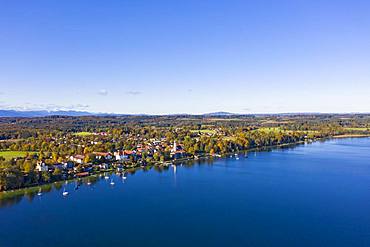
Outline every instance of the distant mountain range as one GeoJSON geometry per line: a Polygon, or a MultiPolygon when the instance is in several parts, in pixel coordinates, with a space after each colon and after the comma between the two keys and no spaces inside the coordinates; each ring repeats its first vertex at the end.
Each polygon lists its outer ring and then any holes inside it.
{"type": "MultiPolygon", "coordinates": [[[[156,115],[144,114],[128,114],[106,113],[96,113],[84,111],[75,111],[71,110],[67,111],[60,110],[54,111],[41,110],[29,111],[7,110],[0,110],[0,117],[35,117],[58,116],[154,116],[156,115]]],[[[185,114],[187,113],[179,114],[166,114],[169,116],[194,116],[217,117],[237,116],[244,115],[250,115],[252,114],[242,114],[219,111],[221,112],[216,112],[201,114],[185,114]]],[[[301,112],[303,113],[289,113],[253,114],[252,115],[262,115],[260,116],[269,115],[289,116],[298,115],[310,115],[329,114],[331,113],[305,112],[307,113],[301,112]]],[[[342,114],[346,115],[351,114],[370,114],[370,113],[333,113],[336,114],[342,114]]]]}
{"type": "Polygon", "coordinates": [[[202,114],[205,116],[227,116],[238,115],[242,115],[240,114],[239,114],[227,112],[219,111],[221,112],[217,112],[202,114]]]}
{"type": "Polygon", "coordinates": [[[83,116],[96,115],[96,114],[84,111],[48,111],[44,110],[36,111],[28,111],[8,110],[0,110],[0,117],[41,117],[58,115],[61,116],[83,116]]]}
{"type": "MultiPolygon", "coordinates": [[[[50,111],[43,110],[35,111],[28,111],[8,110],[0,110],[0,117],[36,117],[57,116],[124,116],[135,115],[142,116],[147,114],[125,114],[105,113],[95,113],[84,111],[50,111]]],[[[211,116],[224,116],[239,115],[234,113],[226,112],[215,112],[211,113],[201,114],[198,115],[211,116]]],[[[171,114],[174,115],[195,115],[193,114],[171,114]]]]}

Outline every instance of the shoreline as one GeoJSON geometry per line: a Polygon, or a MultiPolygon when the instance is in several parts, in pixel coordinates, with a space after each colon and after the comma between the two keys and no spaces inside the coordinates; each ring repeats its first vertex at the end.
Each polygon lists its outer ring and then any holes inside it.
{"type": "MultiPolygon", "coordinates": [[[[145,169],[145,167],[156,167],[154,166],[163,167],[168,167],[173,164],[177,164],[182,162],[206,160],[217,158],[223,159],[228,157],[230,155],[241,154],[251,152],[262,152],[268,149],[272,149],[276,148],[289,146],[293,146],[306,143],[303,141],[298,141],[300,142],[287,143],[276,145],[259,147],[243,150],[236,152],[230,152],[219,156],[207,154],[200,155],[198,159],[191,157],[173,160],[162,162],[155,162],[151,165],[145,166],[138,166],[132,167],[125,169],[122,173],[130,173],[130,171],[136,171],[141,169],[145,169]]],[[[51,186],[55,184],[62,184],[68,182],[80,180],[85,180],[91,178],[98,177],[105,173],[111,174],[115,172],[112,168],[111,170],[98,172],[84,177],[78,178],[73,178],[65,180],[56,181],[49,183],[42,184],[25,187],[13,190],[1,191],[0,194],[0,200],[3,200],[2,196],[9,194],[14,194],[4,198],[4,199],[13,197],[21,194],[24,192],[23,194],[27,194],[27,192],[34,193],[37,193],[38,189],[43,187],[47,187],[51,186]]],[[[320,140],[319,138],[314,141],[320,140]]]]}
{"type": "MultiPolygon", "coordinates": [[[[211,159],[216,158],[224,159],[231,155],[240,154],[244,154],[250,152],[261,152],[265,151],[269,149],[273,149],[290,146],[295,146],[301,144],[309,143],[313,143],[319,141],[324,141],[332,139],[357,138],[361,138],[370,137],[370,135],[358,134],[343,134],[345,135],[340,135],[322,138],[318,138],[314,140],[309,142],[305,141],[301,141],[290,143],[286,143],[275,145],[259,147],[243,150],[236,152],[231,152],[221,155],[217,155],[203,154],[197,159],[193,157],[179,159],[163,162],[156,162],[151,165],[145,166],[137,166],[126,169],[121,173],[130,173],[131,170],[137,171],[135,170],[145,169],[146,166],[151,168],[156,166],[161,167],[168,167],[172,164],[181,163],[181,162],[207,160],[211,159]]],[[[73,178],[65,180],[55,181],[54,182],[37,185],[21,188],[13,190],[3,191],[0,192],[0,200],[9,198],[14,197],[18,195],[27,195],[28,192],[33,193],[37,193],[38,189],[44,187],[49,187],[55,184],[62,184],[67,182],[90,179],[98,177],[105,173],[111,174],[115,172],[112,168],[111,170],[98,172],[84,177],[78,178],[73,178]],[[14,195],[5,196],[3,199],[2,197],[8,194],[12,194],[14,195]]]]}
{"type": "Polygon", "coordinates": [[[342,135],[338,135],[331,137],[334,138],[361,138],[370,137],[370,134],[344,134],[342,135]]]}

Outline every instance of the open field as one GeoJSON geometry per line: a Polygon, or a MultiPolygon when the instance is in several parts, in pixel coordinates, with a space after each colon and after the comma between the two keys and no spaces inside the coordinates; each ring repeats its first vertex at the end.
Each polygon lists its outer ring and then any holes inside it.
{"type": "Polygon", "coordinates": [[[28,153],[32,154],[37,152],[18,151],[0,151],[0,156],[4,157],[7,160],[11,160],[9,159],[20,157],[25,157],[28,153]]]}
{"type": "Polygon", "coordinates": [[[345,128],[346,130],[357,131],[365,131],[370,130],[370,128],[363,127],[353,128],[352,128],[348,127],[350,128],[345,128]]]}
{"type": "Polygon", "coordinates": [[[202,129],[200,130],[191,130],[192,133],[196,133],[209,134],[216,134],[216,131],[215,130],[207,129],[202,129]]]}
{"type": "Polygon", "coordinates": [[[277,132],[279,131],[287,133],[299,132],[300,133],[318,133],[318,131],[312,130],[285,130],[279,127],[263,127],[258,129],[255,131],[272,132],[277,132]]]}
{"type": "Polygon", "coordinates": [[[0,140],[0,144],[2,142],[15,142],[23,140],[24,139],[6,139],[4,140],[0,140]]]}
{"type": "Polygon", "coordinates": [[[279,127],[262,127],[256,130],[261,131],[268,132],[275,131],[284,131],[279,127]]]}
{"type": "Polygon", "coordinates": [[[80,136],[86,136],[93,135],[93,133],[91,132],[78,132],[73,135],[80,136]]]}

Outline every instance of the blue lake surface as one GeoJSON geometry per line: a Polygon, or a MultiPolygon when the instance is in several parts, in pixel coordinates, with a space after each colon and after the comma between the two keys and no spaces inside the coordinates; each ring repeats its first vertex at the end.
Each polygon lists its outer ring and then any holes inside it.
{"type": "Polygon", "coordinates": [[[13,201],[0,201],[0,247],[32,246],[166,246],[347,246],[370,246],[370,138],[359,138],[355,139],[339,139],[262,152],[249,153],[248,158],[241,155],[239,161],[234,157],[179,165],[160,172],[153,168],[148,171],[139,170],[134,174],[128,174],[126,181],[116,175],[112,175],[115,185],[110,185],[110,180],[100,179],[89,186],[84,184],[74,191],[75,181],[65,185],[70,193],[66,198],[62,196],[64,186],[39,196],[26,196],[13,201]]]}

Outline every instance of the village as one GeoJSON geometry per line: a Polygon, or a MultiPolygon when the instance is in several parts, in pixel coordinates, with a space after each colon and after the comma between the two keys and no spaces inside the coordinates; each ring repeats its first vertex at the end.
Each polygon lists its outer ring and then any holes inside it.
{"type": "Polygon", "coordinates": [[[81,118],[69,118],[59,117],[30,119],[22,120],[17,124],[7,120],[3,124],[2,138],[6,138],[0,142],[0,191],[4,191],[37,186],[54,182],[100,174],[105,172],[118,173],[134,172],[137,168],[166,167],[172,164],[211,157],[225,157],[230,156],[234,159],[238,159],[238,153],[262,148],[306,142],[310,143],[315,140],[334,136],[353,135],[358,136],[369,135],[369,129],[362,118],[356,118],[357,126],[349,121],[343,127],[336,122],[343,124],[343,120],[339,117],[329,125],[319,115],[309,124],[300,122],[293,117],[291,122],[281,119],[263,119],[259,122],[251,122],[250,118],[215,122],[211,124],[209,119],[199,123],[195,120],[180,120],[176,118],[163,121],[163,117],[143,119],[139,118],[101,118],[97,117],[81,118]]]}
{"type": "Polygon", "coordinates": [[[62,179],[83,177],[102,172],[115,171],[119,173],[125,171],[123,170],[139,167],[143,167],[156,164],[166,166],[170,165],[172,161],[175,161],[193,158],[197,159],[198,157],[185,152],[183,145],[174,141],[172,145],[168,146],[167,147],[165,137],[161,140],[151,140],[144,145],[138,144],[134,150],[119,150],[112,152],[93,152],[90,154],[77,154],[66,157],[68,161],[61,163],[47,164],[43,161],[38,161],[34,171],[41,173],[47,173],[55,175],[60,175],[62,179]],[[160,156],[166,148],[170,148],[169,159],[165,160],[165,156],[160,156]]]}

